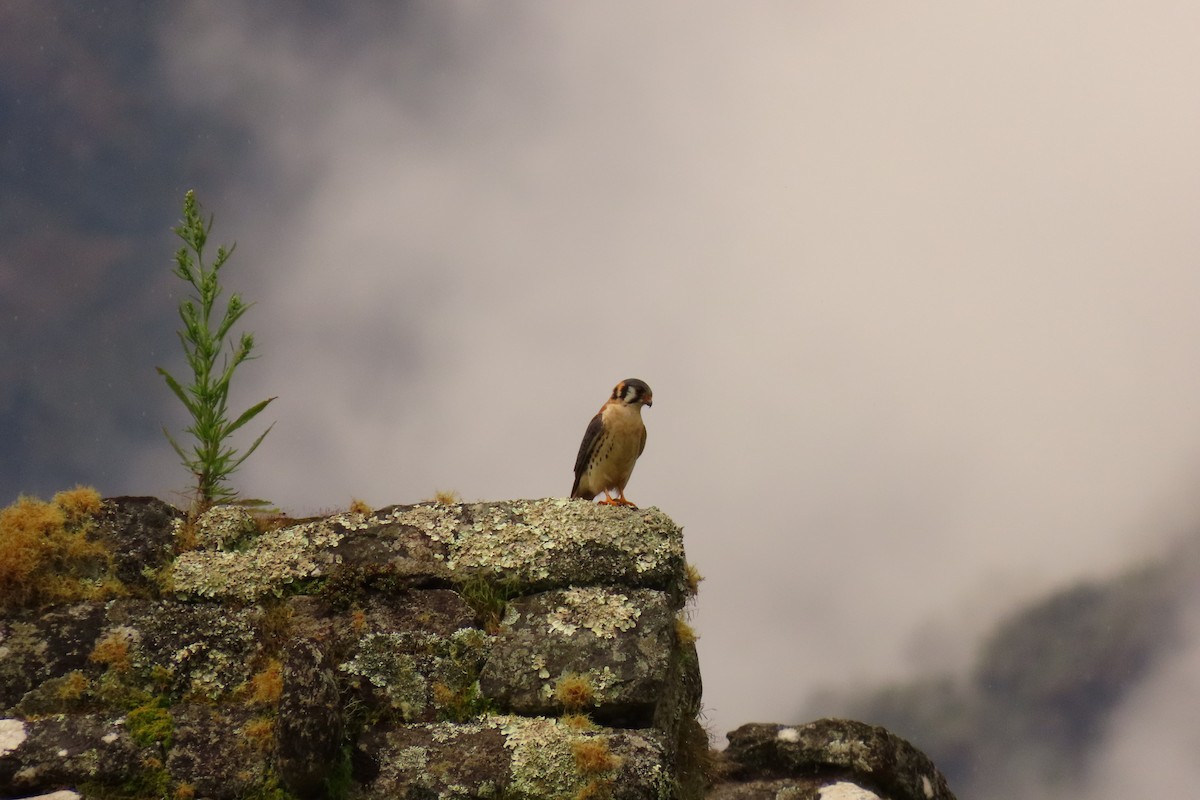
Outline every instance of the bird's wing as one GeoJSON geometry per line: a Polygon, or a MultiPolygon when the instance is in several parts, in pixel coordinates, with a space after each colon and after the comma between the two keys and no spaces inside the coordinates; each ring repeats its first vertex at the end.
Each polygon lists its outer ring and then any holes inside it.
{"type": "Polygon", "coordinates": [[[640,458],[640,456],[643,452],[646,444],[647,436],[647,432],[645,427],[643,426],[640,433],[640,442],[638,454],[640,458]]]}
{"type": "Polygon", "coordinates": [[[579,487],[580,481],[590,459],[599,441],[603,425],[602,418],[602,413],[597,413],[590,422],[585,432],[578,454],[574,470],[575,478],[571,493],[574,497],[579,487]]]}

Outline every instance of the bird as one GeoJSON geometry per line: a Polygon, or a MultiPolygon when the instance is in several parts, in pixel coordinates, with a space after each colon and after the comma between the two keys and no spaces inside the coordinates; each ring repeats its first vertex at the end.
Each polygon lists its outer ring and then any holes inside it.
{"type": "Polygon", "coordinates": [[[587,426],[578,454],[574,470],[575,477],[570,496],[591,501],[602,492],[606,498],[599,503],[637,508],[635,504],[625,498],[624,492],[637,460],[645,448],[647,434],[641,415],[642,406],[652,407],[653,394],[649,386],[642,380],[631,378],[617,383],[608,399],[587,426]]]}

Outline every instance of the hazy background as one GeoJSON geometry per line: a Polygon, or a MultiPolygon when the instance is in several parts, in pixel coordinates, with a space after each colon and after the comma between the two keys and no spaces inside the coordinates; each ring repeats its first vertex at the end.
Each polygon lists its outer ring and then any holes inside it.
{"type": "MultiPolygon", "coordinates": [[[[178,502],[189,481],[160,432],[186,423],[153,367],[185,370],[174,332],[181,285],[169,272],[183,191],[192,187],[215,218],[214,240],[238,245],[224,282],[258,304],[244,319],[263,356],[238,372],[239,407],[278,394],[263,418],[277,425],[235,483],[298,514],[347,504],[415,502],[446,488],[469,500],[566,495],[582,429],[619,379],[639,376],[654,388],[647,448],[627,492],[636,503],[659,506],[685,527],[688,556],[707,577],[696,611],[708,720],[717,736],[746,721],[799,721],[813,695],[970,672],[996,624],[1024,606],[1083,579],[1100,582],[1168,552],[1200,526],[1193,488],[1200,475],[1200,56],[1200,7],[1187,2],[990,4],[700,3],[364,3],[336,12],[317,2],[23,2],[0,5],[0,499],[90,482],[105,494],[155,494],[178,502]]],[[[1181,791],[1200,782],[1195,714],[1200,680],[1200,634],[1182,592],[1151,659],[1112,699],[1084,762],[1066,776],[1078,797],[1125,798],[1133,787],[1181,791]]]]}

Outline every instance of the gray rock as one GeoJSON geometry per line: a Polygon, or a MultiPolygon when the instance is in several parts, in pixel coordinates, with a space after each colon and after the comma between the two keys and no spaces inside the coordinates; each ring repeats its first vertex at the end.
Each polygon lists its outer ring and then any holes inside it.
{"type": "Polygon", "coordinates": [[[32,720],[0,719],[0,795],[16,796],[49,791],[90,782],[117,784],[129,782],[142,772],[146,749],[136,744],[127,730],[121,717],[97,714],[81,714],[32,720]]]}
{"type": "Polygon", "coordinates": [[[116,497],[105,499],[102,512],[96,519],[95,537],[107,541],[113,554],[113,566],[115,574],[127,587],[157,594],[156,572],[171,561],[174,556],[176,524],[186,516],[183,512],[153,497],[116,497]]]}
{"type": "MultiPolygon", "coordinates": [[[[699,800],[710,772],[707,736],[699,722],[701,683],[696,648],[678,618],[687,595],[681,529],[657,509],[638,511],[556,499],[455,505],[425,504],[314,519],[259,533],[241,511],[213,513],[195,533],[200,548],[173,556],[179,512],[150,498],[107,500],[95,531],[114,548],[114,562],[130,597],[3,614],[0,628],[0,797],[73,788],[81,797],[326,797],[446,800],[465,798],[699,800]]],[[[922,755],[881,728],[828,719],[805,726],[746,726],[730,735],[729,780],[712,788],[710,798],[799,797],[870,800],[859,788],[900,800],[953,800],[943,780],[922,755]]]]}
{"type": "Polygon", "coordinates": [[[23,612],[0,618],[0,710],[7,709],[10,713],[24,695],[43,682],[75,670],[85,670],[94,666],[89,659],[104,623],[105,605],[81,603],[62,607],[43,613],[23,612]]]}
{"type": "Polygon", "coordinates": [[[275,750],[280,781],[289,791],[302,798],[316,798],[325,794],[325,788],[342,754],[344,731],[344,714],[337,681],[331,661],[317,642],[302,638],[289,644],[283,653],[282,668],[283,689],[277,716],[275,750]]]}
{"type": "MultiPolygon", "coordinates": [[[[891,800],[954,800],[945,779],[926,756],[906,741],[883,728],[849,720],[823,719],[797,726],[755,723],[744,725],[728,734],[729,746],[724,755],[731,765],[731,777],[743,781],[759,781],[762,791],[794,786],[796,791],[810,792],[814,789],[843,783],[876,793],[891,800]]],[[[758,797],[753,793],[738,793],[738,783],[732,783],[714,790],[708,797],[724,800],[758,797]]]]}
{"type": "Polygon", "coordinates": [[[601,722],[633,726],[652,725],[658,705],[666,690],[673,643],[675,613],[666,593],[644,589],[620,590],[604,587],[582,587],[542,593],[512,601],[480,678],[481,691],[502,710],[531,716],[560,713],[571,710],[588,712],[601,722]],[[562,687],[569,681],[582,682],[583,703],[564,702],[562,687]]]}
{"type": "Polygon", "coordinates": [[[267,781],[269,744],[258,735],[251,735],[255,724],[260,722],[249,709],[237,706],[210,706],[202,704],[179,704],[170,709],[172,728],[171,744],[167,751],[165,766],[173,785],[185,784],[193,790],[196,796],[210,800],[234,800],[250,796],[267,781]]]}
{"type": "Polygon", "coordinates": [[[469,724],[406,725],[389,729],[378,728],[363,737],[357,750],[358,773],[363,779],[363,788],[354,797],[364,800],[404,797],[440,800],[475,798],[518,797],[524,800],[556,800],[579,797],[610,798],[614,800],[663,800],[671,796],[671,776],[663,767],[664,753],[660,734],[651,730],[580,729],[553,718],[491,715],[469,724]]]}

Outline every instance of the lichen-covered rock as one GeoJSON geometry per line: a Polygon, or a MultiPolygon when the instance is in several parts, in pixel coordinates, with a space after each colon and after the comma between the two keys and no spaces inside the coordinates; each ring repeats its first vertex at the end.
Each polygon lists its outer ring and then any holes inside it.
{"type": "Polygon", "coordinates": [[[193,534],[196,546],[200,549],[215,550],[235,549],[240,543],[248,541],[258,532],[258,527],[252,514],[244,506],[230,505],[217,505],[206,510],[196,518],[193,524],[193,534]]]}
{"type": "Polygon", "coordinates": [[[270,722],[255,718],[249,708],[235,706],[211,706],[200,704],[181,704],[170,708],[171,736],[165,766],[173,786],[185,785],[198,797],[214,800],[234,800],[251,796],[269,782],[267,755],[271,741],[256,727],[270,722]]]}
{"type": "Polygon", "coordinates": [[[169,601],[120,600],[110,602],[100,641],[123,642],[127,650],[128,668],[143,679],[145,685],[164,690],[174,698],[196,697],[212,701],[225,697],[249,679],[251,666],[261,647],[260,625],[262,613],[258,607],[225,607],[169,601]]]}
{"type": "Polygon", "coordinates": [[[478,703],[478,691],[474,688],[491,642],[488,636],[478,629],[469,627],[460,629],[449,635],[408,631],[372,631],[364,633],[354,645],[347,659],[336,665],[351,693],[377,716],[406,721],[432,721],[444,717],[456,718],[473,713],[472,707],[478,703]]]}
{"type": "Polygon", "coordinates": [[[435,723],[423,725],[404,725],[393,728],[377,727],[367,731],[360,738],[354,754],[354,776],[363,784],[355,796],[364,800],[405,797],[448,798],[496,798],[509,782],[509,755],[503,735],[495,728],[478,724],[435,723]]]}
{"type": "Polygon", "coordinates": [[[173,589],[181,598],[229,599],[252,602],[271,595],[282,596],[299,582],[329,578],[335,570],[359,569],[389,576],[393,586],[425,587],[465,582],[473,577],[505,581],[519,593],[578,585],[613,584],[636,588],[656,588],[682,598],[684,587],[682,530],[658,509],[634,510],[559,499],[459,505],[427,504],[388,507],[369,515],[350,512],[261,533],[238,551],[200,550],[182,553],[173,564],[173,589]]]}
{"type": "Polygon", "coordinates": [[[682,530],[657,507],[640,510],[610,507],[577,500],[545,499],[541,500],[474,504],[457,507],[459,512],[424,524],[431,538],[447,544],[446,565],[458,573],[505,577],[531,591],[589,585],[618,585],[631,588],[653,588],[681,596],[683,589],[684,560],[682,530]]]}
{"type": "Polygon", "coordinates": [[[666,800],[672,796],[672,776],[665,766],[660,734],[650,730],[581,729],[555,719],[541,717],[489,716],[468,724],[407,725],[372,731],[361,739],[356,754],[356,774],[364,784],[355,797],[369,800],[398,797],[438,799],[517,797],[527,800],[558,800],[577,797],[605,797],[614,800],[666,800]]]}
{"type": "Polygon", "coordinates": [[[728,734],[729,746],[724,755],[731,765],[730,776],[736,780],[715,789],[708,797],[728,800],[766,797],[759,792],[784,791],[810,792],[809,797],[827,797],[825,788],[837,784],[859,787],[892,800],[955,800],[945,779],[926,756],[906,741],[883,728],[849,720],[823,719],[798,726],[754,723],[745,725],[728,734]],[[813,795],[814,779],[818,793],[813,795]]]}
{"type": "MultiPolygon", "coordinates": [[[[181,528],[182,514],[154,500],[107,500],[93,533],[112,549],[124,585],[93,596],[111,599],[8,612],[0,628],[0,798],[70,788],[84,798],[344,798],[699,800],[709,768],[708,736],[699,722],[701,680],[693,636],[680,617],[688,592],[681,529],[657,509],[633,510],[565,500],[396,506],[368,514],[349,512],[261,531],[244,509],[220,506],[181,528]]],[[[808,727],[749,726],[731,735],[732,780],[713,789],[712,798],[807,797],[829,800],[871,800],[868,790],[892,800],[947,800],[951,797],[933,767],[885,730],[826,720],[808,727]]],[[[109,581],[111,573],[98,574],[76,580],[109,581]]]]}
{"type": "Polygon", "coordinates": [[[246,548],[234,551],[216,550],[198,550],[181,553],[176,559],[171,570],[171,586],[180,599],[202,599],[253,602],[269,596],[282,597],[288,587],[298,581],[324,576],[337,561],[331,551],[351,529],[362,523],[362,514],[349,513],[265,532],[253,539],[246,548]]]}
{"type": "Polygon", "coordinates": [[[114,574],[129,589],[157,593],[156,573],[174,557],[176,524],[184,518],[184,513],[154,497],[117,497],[105,499],[102,510],[96,521],[95,537],[108,542],[112,554],[114,574]]]}
{"type": "Polygon", "coordinates": [[[321,797],[341,755],[344,731],[344,715],[337,679],[328,655],[317,642],[309,639],[292,641],[284,651],[282,661],[282,690],[275,729],[275,747],[280,781],[291,792],[301,798],[321,797]]]}
{"type": "Polygon", "coordinates": [[[564,709],[588,711],[598,720],[622,725],[649,725],[664,694],[672,649],[675,615],[666,593],[644,589],[622,590],[600,587],[582,587],[546,592],[512,601],[479,681],[484,694],[504,710],[525,715],[560,714],[564,709]],[[564,681],[578,682],[576,701],[563,697],[564,681]]]}
{"type": "Polygon", "coordinates": [[[94,782],[121,784],[133,781],[146,770],[145,764],[152,752],[134,741],[121,718],[97,714],[82,714],[31,720],[0,719],[0,796],[21,796],[94,782]]]}
{"type": "Polygon", "coordinates": [[[23,696],[43,682],[90,666],[89,658],[104,623],[105,607],[101,604],[80,603],[51,610],[43,614],[23,613],[0,619],[0,711],[12,712],[23,696]]]}
{"type": "Polygon", "coordinates": [[[731,783],[721,784],[705,795],[706,800],[890,800],[856,783],[844,781],[829,782],[829,778],[796,776],[791,778],[767,780],[755,780],[742,783],[731,783]]]}

